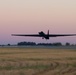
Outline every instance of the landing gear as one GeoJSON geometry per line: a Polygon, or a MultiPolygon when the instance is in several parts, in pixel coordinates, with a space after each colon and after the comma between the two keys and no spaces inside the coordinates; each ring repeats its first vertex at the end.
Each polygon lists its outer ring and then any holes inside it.
{"type": "Polygon", "coordinates": [[[44,37],[41,38],[44,39],[44,37]]]}

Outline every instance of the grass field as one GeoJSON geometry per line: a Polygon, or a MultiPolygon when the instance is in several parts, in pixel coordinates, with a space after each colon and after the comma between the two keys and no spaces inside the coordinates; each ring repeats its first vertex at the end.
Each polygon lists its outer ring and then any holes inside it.
{"type": "Polygon", "coordinates": [[[76,49],[52,49],[48,48],[50,49],[46,48],[47,49],[43,48],[0,48],[0,75],[76,75],[76,49]]]}

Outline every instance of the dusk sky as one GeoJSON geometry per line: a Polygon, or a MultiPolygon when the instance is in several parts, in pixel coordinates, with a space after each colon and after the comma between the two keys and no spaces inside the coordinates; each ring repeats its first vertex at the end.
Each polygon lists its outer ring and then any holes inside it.
{"type": "Polygon", "coordinates": [[[43,41],[42,39],[37,37],[38,38],[32,37],[19,37],[11,36],[11,34],[18,34],[16,33],[25,34],[36,34],[41,31],[44,31],[46,34],[48,29],[50,30],[50,34],[76,34],[76,0],[0,0],[0,44],[6,44],[11,43],[9,44],[14,44],[21,41],[30,41],[30,42],[32,41],[37,43],[40,42],[47,42],[45,43],[50,42],[50,43],[53,42],[59,42],[66,43],[64,42],[76,43],[76,36],[66,37],[61,37],[53,38],[49,38],[51,39],[47,41],[44,39],[43,41]]]}

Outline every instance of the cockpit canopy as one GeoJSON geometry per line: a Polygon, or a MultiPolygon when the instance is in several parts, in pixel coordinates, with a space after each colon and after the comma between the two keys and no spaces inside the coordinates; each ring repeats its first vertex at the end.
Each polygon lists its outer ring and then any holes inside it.
{"type": "Polygon", "coordinates": [[[42,31],[38,33],[40,34],[38,35],[44,36],[46,34],[42,31]]]}

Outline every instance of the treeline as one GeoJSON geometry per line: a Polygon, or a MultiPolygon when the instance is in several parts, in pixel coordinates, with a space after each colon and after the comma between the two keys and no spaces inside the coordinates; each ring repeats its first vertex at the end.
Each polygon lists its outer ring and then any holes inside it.
{"type": "MultiPolygon", "coordinates": [[[[59,42],[55,43],[37,43],[37,44],[34,42],[19,42],[18,41],[17,46],[63,46],[63,44],[59,42]]],[[[65,42],[65,46],[75,46],[76,44],[71,44],[67,42],[66,44],[65,42]]]]}
{"type": "Polygon", "coordinates": [[[13,45],[9,44],[5,45],[0,45],[1,46],[76,46],[76,44],[72,44],[68,43],[68,42],[63,45],[61,42],[51,43],[41,43],[29,42],[23,41],[25,42],[18,42],[17,44],[13,45]]]}
{"type": "Polygon", "coordinates": [[[30,45],[33,46],[37,44],[34,42],[20,42],[16,45],[21,46],[30,45]]]}

